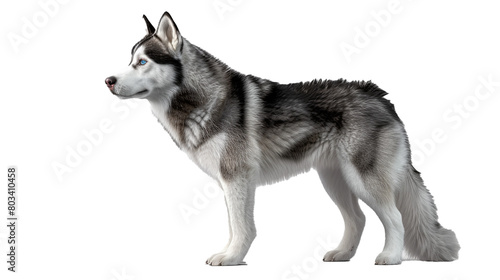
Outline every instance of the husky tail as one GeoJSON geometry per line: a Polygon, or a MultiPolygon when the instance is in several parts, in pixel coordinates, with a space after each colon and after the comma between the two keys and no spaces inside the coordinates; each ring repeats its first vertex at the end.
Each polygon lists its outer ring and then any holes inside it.
{"type": "Polygon", "coordinates": [[[407,254],[412,258],[416,258],[425,261],[452,261],[457,259],[460,248],[458,241],[454,232],[444,228],[439,224],[438,219],[437,210],[432,196],[424,185],[419,172],[411,165],[407,173],[402,187],[396,197],[397,202],[397,206],[402,216],[405,231],[404,238],[404,243],[407,254]]]}

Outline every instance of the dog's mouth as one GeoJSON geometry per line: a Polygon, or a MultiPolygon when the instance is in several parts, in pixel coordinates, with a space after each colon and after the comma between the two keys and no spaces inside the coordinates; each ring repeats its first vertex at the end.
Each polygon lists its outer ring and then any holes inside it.
{"type": "Polygon", "coordinates": [[[146,89],[138,92],[131,95],[126,96],[124,95],[117,94],[111,87],[110,89],[112,93],[120,98],[124,99],[133,98],[142,98],[146,96],[147,95],[149,91],[146,89]]]}

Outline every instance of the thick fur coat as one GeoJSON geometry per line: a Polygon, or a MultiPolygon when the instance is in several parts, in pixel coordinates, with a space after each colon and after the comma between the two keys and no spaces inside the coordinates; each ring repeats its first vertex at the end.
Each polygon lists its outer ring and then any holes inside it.
{"type": "Polygon", "coordinates": [[[305,83],[281,84],[249,75],[245,75],[233,70],[205,51],[181,36],[179,30],[169,14],[165,13],[156,29],[145,16],[148,34],[133,47],[130,65],[124,72],[107,78],[106,83],[111,92],[121,98],[144,98],[150,102],[153,113],[178,146],[203,170],[217,181],[224,192],[230,227],[230,239],[222,251],[208,258],[207,263],[211,265],[241,265],[256,235],[253,213],[256,186],[277,182],[312,169],[316,170],[327,193],[338,206],[344,219],[345,229],[343,238],[337,248],[325,254],[324,261],[347,261],[355,255],[365,223],[365,218],[358,204],[359,198],[376,212],[385,229],[386,237],[384,249],[376,258],[376,264],[398,264],[402,262],[403,248],[412,257],[428,261],[450,261],[458,258],[459,245],[454,233],[439,224],[432,196],[424,185],[419,172],[412,167],[410,148],[404,126],[391,103],[385,98],[386,92],[371,82],[350,82],[343,80],[317,80],[305,83]]]}

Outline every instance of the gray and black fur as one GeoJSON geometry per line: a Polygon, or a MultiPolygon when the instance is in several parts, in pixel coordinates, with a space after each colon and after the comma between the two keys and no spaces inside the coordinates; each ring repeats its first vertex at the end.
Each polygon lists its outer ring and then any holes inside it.
{"type": "Polygon", "coordinates": [[[387,93],[371,82],[338,80],[317,80],[303,83],[281,84],[235,71],[181,36],[170,15],[165,12],[156,30],[144,15],[149,33],[133,47],[131,64],[126,72],[107,78],[106,83],[113,94],[121,98],[144,98],[150,101],[153,112],[177,145],[204,171],[218,181],[224,192],[229,217],[230,239],[225,249],[206,260],[209,265],[240,265],[257,233],[252,216],[256,186],[273,183],[315,168],[327,192],[340,209],[345,223],[344,237],[337,248],[325,254],[324,261],[347,261],[355,255],[366,220],[358,204],[359,198],[374,210],[384,225],[386,236],[385,248],[376,259],[376,264],[399,264],[402,260],[403,245],[411,257],[428,261],[451,261],[457,259],[460,247],[454,233],[440,226],[432,196],[424,185],[419,173],[411,164],[410,148],[404,127],[393,106],[385,97],[387,93]]]}

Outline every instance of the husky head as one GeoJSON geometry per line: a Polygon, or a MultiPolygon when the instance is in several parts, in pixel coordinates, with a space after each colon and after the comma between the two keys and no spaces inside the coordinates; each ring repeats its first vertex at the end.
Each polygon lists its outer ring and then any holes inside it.
{"type": "Polygon", "coordinates": [[[148,34],[133,46],[132,51],[132,58],[126,70],[116,75],[110,76],[104,80],[111,93],[121,98],[144,98],[153,99],[154,97],[176,89],[182,83],[182,65],[180,60],[183,46],[183,40],[175,23],[168,12],[165,12],[161,18],[156,30],[144,14],[143,17],[146,23],[148,34]]]}

